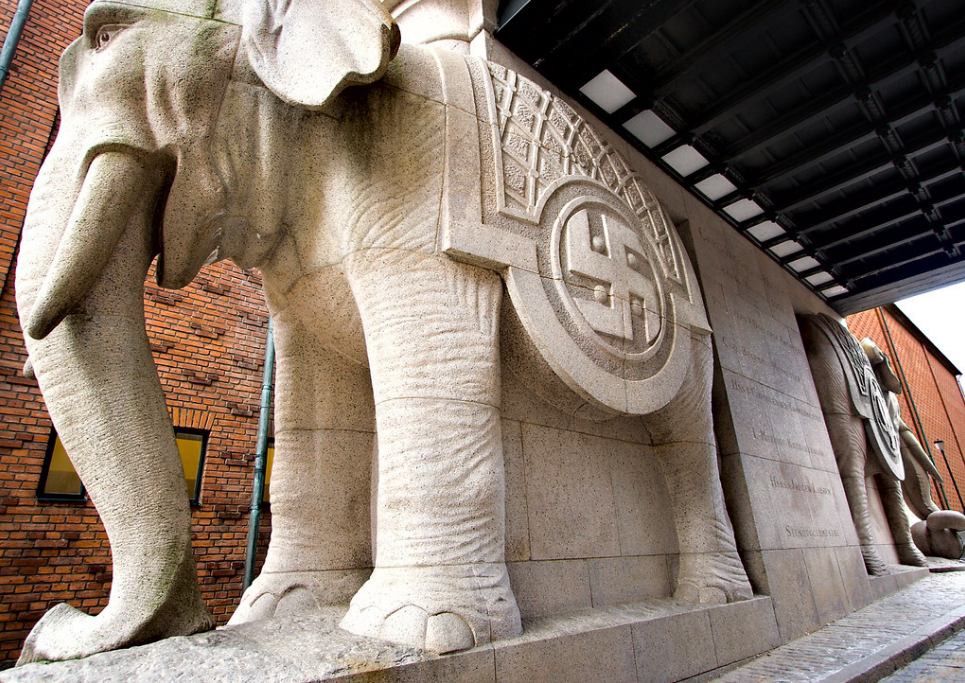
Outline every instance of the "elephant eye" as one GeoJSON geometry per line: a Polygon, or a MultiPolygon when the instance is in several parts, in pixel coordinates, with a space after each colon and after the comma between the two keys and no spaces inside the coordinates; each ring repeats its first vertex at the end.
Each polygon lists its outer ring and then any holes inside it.
{"type": "Polygon", "coordinates": [[[114,24],[101,26],[98,30],[94,42],[94,46],[96,50],[100,50],[107,46],[120,30],[125,27],[122,25],[114,24]]]}

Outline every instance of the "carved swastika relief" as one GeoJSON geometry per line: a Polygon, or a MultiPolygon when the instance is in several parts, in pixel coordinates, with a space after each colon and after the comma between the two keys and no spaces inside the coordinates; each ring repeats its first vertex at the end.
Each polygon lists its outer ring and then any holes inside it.
{"type": "MultiPolygon", "coordinates": [[[[570,405],[563,397],[557,407],[579,415],[623,413],[644,414],[659,409],[675,396],[690,367],[692,342],[704,343],[709,330],[696,278],[674,226],[628,161],[561,99],[503,67],[475,59],[461,61],[442,56],[439,61],[454,94],[461,79],[468,79],[473,88],[476,117],[461,114],[470,108],[454,99],[446,130],[454,155],[446,181],[447,204],[438,239],[440,251],[455,259],[492,269],[503,276],[511,306],[501,323],[527,340],[504,351],[517,353],[520,368],[546,364],[580,400],[570,405]],[[479,167],[479,176],[463,172],[467,165],[479,167]]],[[[545,386],[540,396],[562,396],[558,386],[545,386]]]]}
{"type": "Polygon", "coordinates": [[[565,238],[566,269],[570,275],[581,276],[599,283],[594,287],[594,299],[577,299],[575,303],[588,323],[595,331],[630,341],[634,340],[633,317],[643,318],[646,342],[651,345],[659,334],[661,323],[659,295],[653,279],[641,273],[645,250],[638,235],[627,224],[609,214],[599,216],[603,235],[590,236],[590,209],[580,209],[566,221],[565,238]]]}

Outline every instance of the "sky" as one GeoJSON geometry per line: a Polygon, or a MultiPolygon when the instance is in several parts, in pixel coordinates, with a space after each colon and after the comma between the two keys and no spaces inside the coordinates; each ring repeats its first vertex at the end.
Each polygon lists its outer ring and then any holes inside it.
{"type": "Polygon", "coordinates": [[[961,283],[895,302],[898,306],[949,359],[961,372],[965,373],[965,283],[961,283]]]}

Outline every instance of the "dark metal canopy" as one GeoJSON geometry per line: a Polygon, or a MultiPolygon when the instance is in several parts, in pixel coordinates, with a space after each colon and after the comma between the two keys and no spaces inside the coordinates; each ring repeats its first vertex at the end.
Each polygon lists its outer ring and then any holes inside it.
{"type": "Polygon", "coordinates": [[[496,37],[569,95],[573,96],[842,314],[861,310],[965,279],[965,136],[965,0],[502,0],[496,37]]]}

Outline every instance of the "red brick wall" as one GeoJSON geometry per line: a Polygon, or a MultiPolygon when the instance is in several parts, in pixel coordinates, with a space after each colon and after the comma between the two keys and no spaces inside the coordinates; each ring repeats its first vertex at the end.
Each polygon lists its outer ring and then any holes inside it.
{"type": "MultiPolygon", "coordinates": [[[[0,666],[15,658],[30,627],[50,606],[65,600],[95,614],[106,604],[111,581],[109,545],[94,508],[88,503],[42,503],[35,496],[52,426],[35,383],[21,376],[25,355],[15,302],[13,265],[29,191],[55,126],[57,61],[62,50],[80,33],[86,0],[47,0],[35,3],[0,99],[0,472],[0,666]]],[[[193,510],[194,545],[204,597],[210,611],[223,624],[239,601],[252,476],[251,457],[255,446],[267,317],[257,271],[243,271],[227,263],[205,268],[193,284],[181,291],[161,290],[150,283],[146,290],[146,309],[150,339],[175,425],[210,430],[199,506],[193,510]]],[[[0,28],[5,32],[16,8],[16,0],[0,0],[0,28]]],[[[262,531],[262,552],[271,518],[266,516],[262,531]]]]}
{"type": "MultiPolygon", "coordinates": [[[[930,449],[939,471],[945,479],[944,487],[950,509],[965,511],[959,492],[965,497],[965,459],[963,455],[965,443],[965,400],[954,375],[903,323],[886,309],[882,308],[853,315],[847,318],[848,327],[858,339],[869,337],[891,357],[905,390],[900,398],[903,420],[913,429],[920,442],[930,449]],[[933,443],[937,440],[944,440],[947,463],[933,443]],[[916,421],[909,394],[913,400],[921,424],[916,421]],[[892,348],[882,317],[894,343],[892,348]],[[894,362],[896,353],[901,366],[894,362]]],[[[937,488],[933,486],[933,498],[940,507],[945,507],[937,488]]]]}

